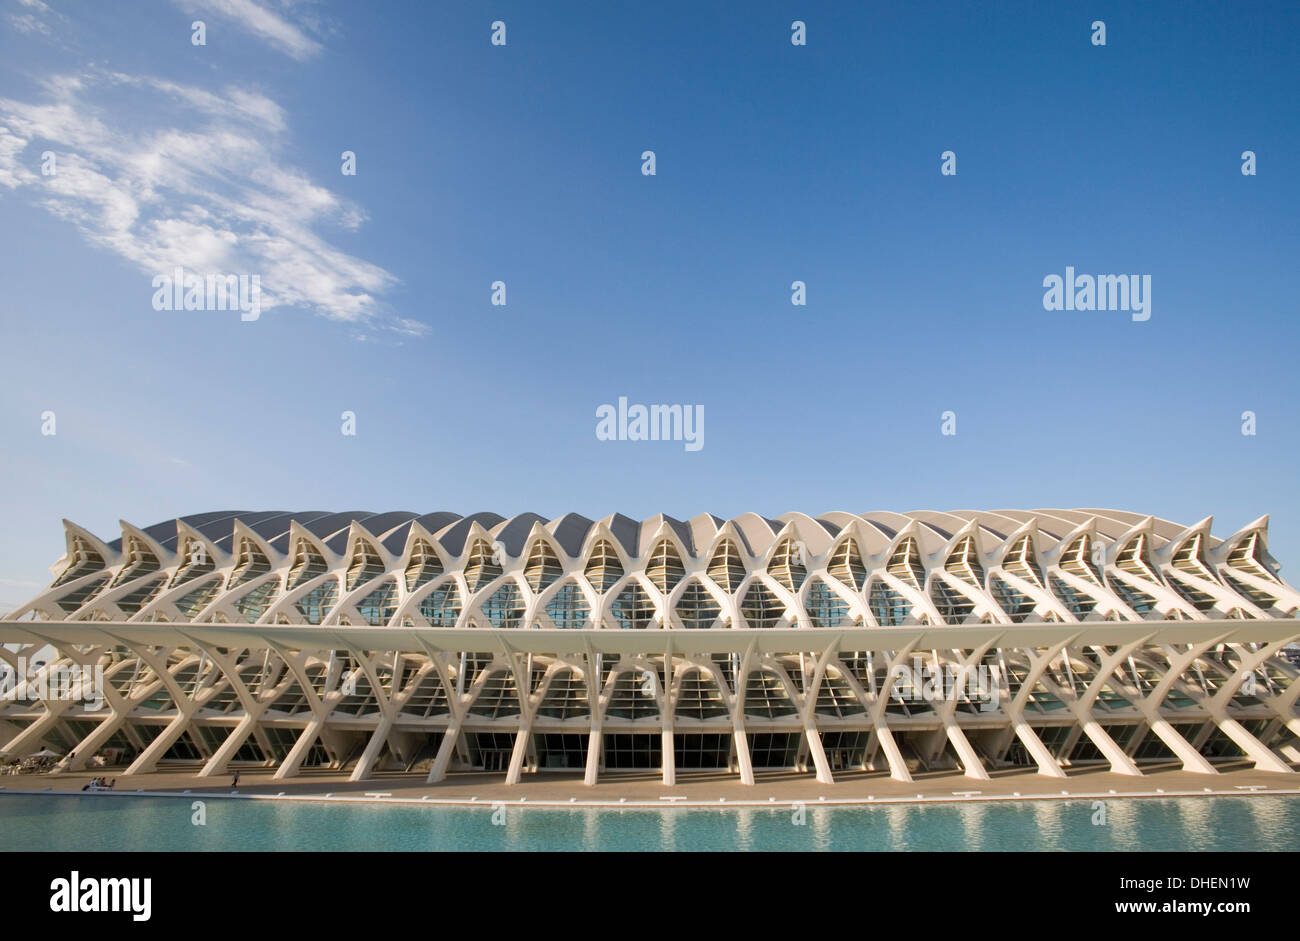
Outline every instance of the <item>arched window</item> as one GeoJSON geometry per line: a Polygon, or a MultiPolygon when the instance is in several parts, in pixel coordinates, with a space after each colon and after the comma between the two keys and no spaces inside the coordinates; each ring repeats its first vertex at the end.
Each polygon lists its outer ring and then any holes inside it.
{"type": "Polygon", "coordinates": [[[72,544],[71,558],[63,571],[53,583],[52,587],[56,587],[83,577],[104,568],[105,564],[103,557],[86,542],[79,537],[73,537],[72,544]]]}
{"type": "Polygon", "coordinates": [[[611,613],[621,629],[645,629],[652,625],[656,612],[654,603],[647,592],[633,581],[621,592],[611,605],[611,613]]]}
{"type": "Polygon", "coordinates": [[[607,710],[607,716],[633,720],[659,716],[659,708],[656,700],[652,674],[648,671],[635,670],[622,672],[616,678],[607,710]]]}
{"type": "Polygon", "coordinates": [[[127,559],[109,587],[114,587],[148,574],[158,571],[160,567],[160,563],[153,551],[137,538],[133,536],[127,540],[128,550],[127,559]]]}
{"type": "Polygon", "coordinates": [[[313,625],[320,624],[334,607],[338,596],[338,579],[330,578],[307,592],[294,602],[294,606],[307,623],[313,625]]]}
{"type": "Polygon", "coordinates": [[[967,534],[953,549],[945,563],[945,571],[973,587],[980,588],[984,583],[984,571],[980,561],[974,537],[967,534]]]}
{"type": "Polygon", "coordinates": [[[254,541],[242,536],[237,544],[236,561],[227,589],[233,589],[270,571],[272,566],[254,541]]]}
{"type": "Polygon", "coordinates": [[[395,614],[397,609],[397,586],[395,578],[387,578],[379,586],[356,603],[357,610],[370,626],[382,626],[387,624],[395,614]]]}
{"type": "Polygon", "coordinates": [[[357,540],[353,552],[347,572],[345,585],[346,591],[350,592],[383,574],[384,567],[377,549],[367,540],[363,538],[357,540]]]}
{"type": "Polygon", "coordinates": [[[890,557],[887,567],[887,572],[919,591],[925,579],[925,573],[919,547],[915,539],[909,536],[900,542],[890,557]]]}
{"type": "Polygon", "coordinates": [[[683,591],[676,604],[675,612],[686,629],[704,629],[712,627],[722,609],[707,589],[698,581],[692,581],[683,591]]]}
{"type": "Polygon", "coordinates": [[[680,680],[674,716],[679,718],[704,719],[726,716],[728,711],[723,695],[714,677],[705,670],[694,668],[684,674],[680,680]]]}
{"type": "Polygon", "coordinates": [[[741,602],[741,613],[750,628],[774,628],[785,613],[785,604],[762,582],[755,580],[749,585],[741,602]]]}
{"type": "Polygon", "coordinates": [[[814,579],[807,592],[806,609],[814,628],[828,628],[854,626],[849,623],[849,604],[820,579],[814,579]]]}
{"type": "Polygon", "coordinates": [[[624,574],[624,569],[612,544],[606,540],[600,540],[592,548],[585,571],[585,576],[594,589],[602,594],[610,589],[624,574]]]}
{"type": "Polygon", "coordinates": [[[502,569],[494,559],[492,548],[483,539],[476,539],[472,545],[464,570],[464,574],[469,592],[474,592],[502,574],[502,569]]]}
{"type": "Polygon", "coordinates": [[[1148,553],[1147,534],[1139,533],[1130,540],[1121,550],[1115,559],[1115,565],[1118,570],[1155,584],[1161,584],[1161,579],[1149,560],[1148,553]]]}
{"type": "Polygon", "coordinates": [[[1042,574],[1034,550],[1031,535],[1026,533],[1016,541],[1004,556],[1001,566],[1005,571],[1039,587],[1043,585],[1042,574]]]}
{"type": "Polygon", "coordinates": [[[993,574],[990,578],[990,588],[999,605],[1014,623],[1020,623],[1026,620],[1035,607],[1036,603],[1033,598],[1015,588],[1003,578],[993,574]]]}
{"type": "Polygon", "coordinates": [[[684,567],[678,554],[670,542],[665,538],[655,546],[647,563],[646,575],[651,582],[662,594],[669,595],[684,576],[684,567]]]}
{"type": "Polygon", "coordinates": [[[788,538],[783,540],[776,550],[768,567],[768,573],[781,586],[792,592],[797,592],[805,581],[807,574],[801,544],[796,544],[794,540],[788,538]]]}
{"type": "Polygon", "coordinates": [[[483,612],[494,628],[517,628],[526,610],[519,588],[511,581],[507,581],[482,604],[483,612]]]}
{"type": "Polygon", "coordinates": [[[747,679],[743,710],[746,716],[769,719],[795,714],[796,708],[779,676],[770,670],[759,670],[750,673],[747,679]]]}
{"type": "Polygon", "coordinates": [[[951,625],[962,624],[975,608],[975,601],[956,588],[948,584],[940,577],[934,577],[931,586],[931,598],[944,622],[951,625]]]}
{"type": "Polygon", "coordinates": [[[1058,564],[1063,571],[1101,587],[1102,583],[1101,574],[1092,562],[1092,541],[1089,533],[1080,533],[1064,550],[1058,564]]]}
{"type": "Polygon", "coordinates": [[[899,592],[888,585],[879,577],[872,581],[869,594],[869,603],[873,614],[880,626],[896,626],[902,624],[912,610],[912,604],[899,592]]]}
{"type": "Polygon", "coordinates": [[[428,622],[430,626],[437,628],[451,628],[456,626],[461,610],[461,604],[458,590],[454,579],[448,579],[432,590],[419,602],[418,611],[428,622]]]}
{"type": "Polygon", "coordinates": [[[579,586],[572,582],[568,582],[559,589],[546,606],[547,614],[559,629],[578,629],[585,626],[590,613],[590,609],[579,586]]]}
{"type": "Polygon", "coordinates": [[[560,720],[588,716],[590,712],[587,685],[586,681],[572,669],[562,669],[555,672],[550,679],[546,692],[537,712],[541,716],[560,720]]]}
{"type": "Polygon", "coordinates": [[[526,563],[524,575],[525,580],[535,594],[541,594],[561,576],[562,568],[557,557],[545,540],[540,539],[534,544],[526,563]]]}
{"type": "Polygon", "coordinates": [[[727,592],[733,593],[745,578],[746,570],[744,563],[733,541],[728,539],[723,541],[715,551],[708,567],[707,574],[727,592]]]}
{"type": "Polygon", "coordinates": [[[270,607],[279,591],[279,584],[278,579],[272,578],[253,589],[234,602],[234,606],[247,623],[255,623],[270,607]]]}
{"type": "Polygon", "coordinates": [[[178,568],[171,581],[169,587],[176,587],[215,570],[215,563],[203,542],[188,536],[182,546],[182,563],[178,568]]]}
{"type": "Polygon", "coordinates": [[[861,591],[866,581],[867,573],[855,541],[849,538],[842,541],[833,553],[827,569],[830,575],[855,591],[861,591]]]}
{"type": "Polygon", "coordinates": [[[444,572],[444,567],[435,549],[427,540],[417,539],[413,546],[405,572],[406,591],[411,594],[444,572]]]}

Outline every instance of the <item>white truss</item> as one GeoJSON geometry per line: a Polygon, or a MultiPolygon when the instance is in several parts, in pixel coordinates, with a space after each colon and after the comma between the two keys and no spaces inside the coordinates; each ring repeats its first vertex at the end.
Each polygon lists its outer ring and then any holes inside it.
{"type": "Polygon", "coordinates": [[[951,767],[980,779],[993,767],[1024,763],[1054,777],[1091,762],[1133,775],[1148,761],[1166,760],[1205,774],[1227,759],[1285,773],[1300,759],[1296,667],[1280,651],[1300,635],[1300,594],[1279,578],[1263,517],[1223,541],[1212,538],[1209,518],[1189,527],[1113,510],[1044,510],[804,516],[629,520],[436,514],[215,513],[142,529],[123,523],[121,538],[109,544],[65,521],[67,551],[49,588],[0,623],[0,656],[13,666],[42,647],[56,650],[47,672],[74,664],[105,670],[105,708],[95,713],[66,698],[42,698],[21,685],[0,706],[0,754],[17,758],[51,745],[76,753],[60,769],[76,768],[106,749],[125,757],[133,774],[188,760],[206,777],[246,762],[274,765],[282,778],[309,766],[347,767],[357,780],[384,769],[427,769],[431,782],[455,768],[498,767],[512,784],[527,770],[580,765],[589,784],[604,770],[652,759],[671,785],[679,762],[729,767],[752,784],[756,765],[806,768],[828,782],[837,769],[881,769],[904,781],[918,768],[951,767]],[[980,705],[959,694],[931,703],[899,698],[897,670],[916,659],[953,670],[994,668],[1007,680],[996,703],[980,705]]]}

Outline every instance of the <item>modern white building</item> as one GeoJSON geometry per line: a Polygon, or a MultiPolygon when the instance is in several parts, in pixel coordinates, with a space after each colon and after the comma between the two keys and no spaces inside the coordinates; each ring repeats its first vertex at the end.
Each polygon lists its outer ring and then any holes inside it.
{"type": "Polygon", "coordinates": [[[728,769],[749,784],[762,769],[795,769],[825,781],[858,768],[908,780],[919,769],[953,769],[975,779],[1017,765],[1055,776],[1098,765],[1128,775],[1157,762],[1211,775],[1231,761],[1285,774],[1300,766],[1297,666],[1283,654],[1300,636],[1300,593],[1282,581],[1267,548],[1267,517],[1223,539],[1212,537],[1210,518],[1189,527],[1123,511],[1081,510],[889,513],[632,519],[435,513],[215,512],[139,528],[126,523],[111,543],[65,521],[67,551],[49,588],[0,621],[0,656],[11,672],[0,705],[0,757],[14,759],[48,748],[67,755],[58,770],[78,769],[100,754],[135,774],[170,767],[210,776],[259,765],[286,779],[312,767],[344,770],[358,781],[384,769],[425,773],[431,783],[461,769],[499,770],[511,784],[527,772],[581,771],[587,783],[628,769],[660,775],[666,785],[687,771],[728,769]]]}

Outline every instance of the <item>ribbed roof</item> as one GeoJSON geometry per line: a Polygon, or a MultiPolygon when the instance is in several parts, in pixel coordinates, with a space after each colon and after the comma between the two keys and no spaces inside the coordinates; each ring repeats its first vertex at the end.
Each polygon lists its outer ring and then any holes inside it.
{"type": "MultiPolygon", "coordinates": [[[[291,523],[297,523],[337,554],[345,549],[352,524],[357,524],[393,554],[401,553],[414,524],[434,535],[448,552],[459,556],[475,523],[499,541],[512,556],[521,553],[534,526],[542,526],[570,557],[579,555],[586,539],[597,522],[573,512],[554,519],[530,512],[507,518],[489,511],[465,515],[444,511],[421,514],[411,511],[242,511],[224,510],[186,516],[145,527],[141,531],[171,552],[177,545],[178,522],[193,529],[224,550],[230,551],[236,522],[245,525],[279,552],[288,550],[291,523]]],[[[730,520],[704,513],[684,521],[660,513],[641,521],[616,513],[601,520],[629,556],[641,556],[648,543],[665,525],[692,555],[704,551],[718,531],[731,526],[750,555],[760,555],[789,521],[834,536],[855,521],[876,532],[888,543],[908,525],[920,525],[944,541],[973,520],[991,536],[1002,540],[1031,520],[1037,520],[1040,533],[1059,539],[1079,525],[1095,518],[1099,535],[1112,540],[1148,518],[1128,511],[1101,509],[1041,509],[1037,510],[872,512],[858,514],[833,512],[815,518],[793,512],[772,520],[749,512],[730,520]]],[[[1161,539],[1171,538],[1186,529],[1182,524],[1154,518],[1151,531],[1161,539]]],[[[110,550],[121,551],[121,536],[106,544],[110,550]]]]}

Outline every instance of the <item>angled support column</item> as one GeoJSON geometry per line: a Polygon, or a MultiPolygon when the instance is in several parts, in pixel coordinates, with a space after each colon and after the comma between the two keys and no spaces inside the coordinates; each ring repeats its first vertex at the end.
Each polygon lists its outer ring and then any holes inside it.
{"type": "MultiPolygon", "coordinates": [[[[1110,763],[1112,773],[1141,777],[1142,772],[1128,753],[1107,733],[1094,712],[1095,704],[1105,687],[1112,684],[1117,669],[1138,649],[1147,643],[1153,635],[1147,635],[1121,647],[1102,659],[1094,677],[1082,695],[1068,705],[1078,722],[1082,731],[1110,763]]],[[[1122,688],[1112,687],[1114,691],[1122,695],[1141,710],[1140,699],[1136,700],[1126,694],[1122,688]]]]}
{"type": "Polygon", "coordinates": [[[665,714],[661,731],[661,749],[662,783],[666,786],[674,786],[676,780],[675,757],[675,743],[674,728],[671,714],[665,714]]]}
{"type": "MultiPolygon", "coordinates": [[[[952,745],[962,764],[965,776],[977,780],[991,780],[989,775],[973,746],[956,720],[956,711],[960,695],[959,690],[965,685],[968,691],[971,687],[971,678],[977,676],[976,670],[987,652],[1003,635],[999,634],[987,640],[964,657],[958,656],[956,678],[951,691],[946,691],[942,702],[937,710],[947,738],[952,745]]],[[[939,675],[943,677],[943,664],[935,663],[939,675]]],[[[996,689],[1000,696],[1000,684],[996,689]]]]}
{"type": "MultiPolygon", "coordinates": [[[[22,758],[39,750],[44,738],[59,722],[65,713],[71,710],[74,703],[71,699],[44,697],[40,701],[46,712],[0,748],[0,753],[10,758],[22,758]]],[[[52,646],[59,654],[48,662],[37,676],[25,679],[17,674],[17,656],[31,656],[38,645],[27,646],[16,656],[5,650],[4,660],[12,663],[15,674],[14,698],[22,690],[30,687],[30,681],[45,679],[48,684],[50,674],[70,663],[81,668],[94,667],[102,648],[97,647],[86,653],[79,653],[54,640],[38,635],[46,642],[42,646],[52,646]]],[[[105,702],[116,713],[115,707],[122,700],[111,687],[102,693],[105,702]]],[[[58,773],[68,766],[70,759],[65,757],[52,773],[58,773]]]]}
{"type": "Polygon", "coordinates": [[[887,722],[886,713],[893,688],[902,675],[894,670],[894,664],[905,662],[915,648],[919,635],[897,651],[895,657],[886,664],[886,676],[884,684],[880,691],[873,696],[870,709],[870,717],[881,749],[884,753],[890,768],[891,778],[903,782],[909,782],[913,780],[900,749],[887,722]]]}
{"type": "Polygon", "coordinates": [[[674,786],[676,778],[674,728],[675,704],[672,692],[674,685],[674,668],[671,632],[666,632],[668,636],[664,656],[664,678],[663,701],[661,709],[661,758],[662,782],[664,786],[674,786]]]}
{"type": "Polygon", "coordinates": [[[750,751],[748,745],[747,737],[742,716],[737,712],[733,717],[733,736],[739,767],[741,782],[746,785],[754,785],[755,781],[750,751]]]}
{"type": "Polygon", "coordinates": [[[584,671],[584,677],[587,683],[591,715],[591,721],[584,777],[584,786],[590,787],[595,786],[598,780],[600,759],[602,748],[602,724],[604,709],[598,656],[589,641],[586,644],[586,667],[584,671]]]}
{"type": "Polygon", "coordinates": [[[1255,761],[1256,770],[1280,773],[1294,773],[1292,769],[1273,752],[1265,746],[1236,720],[1224,715],[1215,718],[1216,726],[1250,758],[1255,761]]]}
{"type": "Polygon", "coordinates": [[[584,785],[589,787],[594,785],[598,782],[599,767],[602,744],[602,730],[599,723],[593,722],[590,731],[584,778],[584,785]]]}
{"type": "Polygon", "coordinates": [[[820,737],[818,730],[814,722],[806,722],[804,732],[809,748],[809,752],[814,762],[817,780],[822,783],[829,784],[835,783],[820,737]]]}
{"type": "Polygon", "coordinates": [[[438,751],[426,781],[431,784],[440,782],[445,779],[448,767],[455,750],[458,737],[460,733],[460,722],[454,718],[449,724],[440,743],[438,751]]]}
{"type": "Polygon", "coordinates": [[[244,716],[216,750],[196,776],[202,778],[219,776],[225,774],[230,763],[245,743],[255,732],[268,704],[261,702],[248,690],[238,672],[238,652],[234,655],[222,655],[212,647],[188,634],[185,635],[196,648],[202,650],[208,658],[225,677],[244,710],[244,716]]]}
{"type": "Polygon", "coordinates": [[[894,780],[909,783],[913,780],[900,749],[889,727],[883,719],[878,720],[875,726],[878,741],[890,768],[890,777],[894,780]]]}
{"type": "Polygon", "coordinates": [[[1152,731],[1156,734],[1183,764],[1183,770],[1196,773],[1215,774],[1219,773],[1208,760],[1193,748],[1173,727],[1167,720],[1157,714],[1147,716],[1152,731]]]}
{"type": "Polygon", "coordinates": [[[990,780],[990,776],[984,767],[977,754],[964,733],[951,716],[947,716],[944,721],[947,736],[963,764],[965,776],[977,780],[990,780]]]}
{"type": "Polygon", "coordinates": [[[1142,773],[1135,763],[1104,729],[1089,709],[1086,715],[1080,718],[1082,731],[1110,763],[1112,773],[1141,777],[1142,773]]]}
{"type": "Polygon", "coordinates": [[[1159,712],[1161,704],[1186,669],[1209,648],[1226,640],[1227,634],[1211,640],[1188,646],[1188,650],[1168,658],[1168,667],[1164,675],[1151,693],[1139,703],[1139,707],[1151,726],[1152,730],[1183,763],[1183,770],[1203,774],[1218,774],[1218,770],[1188,742],[1159,712]]]}
{"type": "Polygon", "coordinates": [[[245,742],[255,729],[261,715],[246,714],[243,717],[197,774],[196,777],[212,777],[225,774],[228,766],[245,742]]]}
{"type": "Polygon", "coordinates": [[[817,657],[811,682],[807,684],[807,689],[800,704],[805,736],[814,765],[817,779],[820,783],[833,784],[834,780],[816,724],[815,708],[821,685],[824,680],[828,663],[839,649],[840,637],[836,635],[817,657]]]}
{"type": "MultiPolygon", "coordinates": [[[[1290,643],[1297,639],[1294,635],[1266,645],[1259,650],[1251,652],[1238,648],[1241,661],[1238,669],[1229,682],[1224,684],[1207,704],[1217,726],[1256,763],[1256,769],[1281,773],[1294,773],[1293,769],[1281,758],[1228,714],[1232,700],[1247,678],[1290,643]]],[[[1300,694],[1300,677],[1292,679],[1290,686],[1279,695],[1260,696],[1291,732],[1300,736],[1300,717],[1294,715],[1295,704],[1300,694]]]]}
{"type": "Polygon", "coordinates": [[[435,668],[442,683],[447,696],[449,715],[448,725],[440,742],[439,748],[426,780],[430,784],[438,783],[445,779],[450,762],[456,751],[467,708],[468,696],[458,696],[450,667],[443,652],[437,650],[422,638],[417,637],[418,642],[435,668]]]}
{"type": "Polygon", "coordinates": [[[296,777],[310,749],[320,736],[326,721],[324,716],[316,715],[307,725],[273,775],[273,780],[278,781],[296,777]]]}
{"type": "Polygon", "coordinates": [[[386,743],[393,726],[393,718],[389,716],[382,716],[379,721],[349,778],[350,782],[358,782],[366,780],[370,777],[386,743]]]}
{"type": "Polygon", "coordinates": [[[65,712],[69,710],[73,704],[66,700],[45,700],[41,703],[46,709],[46,713],[31,723],[0,750],[0,754],[12,759],[18,759],[40,750],[40,745],[47,734],[57,723],[65,712]]]}
{"type": "Polygon", "coordinates": [[[733,691],[732,708],[733,737],[742,784],[752,786],[755,782],[752,761],[744,721],[744,704],[747,688],[751,662],[755,653],[757,642],[752,640],[741,658],[740,666],[736,676],[736,687],[733,691]]]}
{"type": "Polygon", "coordinates": [[[189,711],[181,711],[128,767],[125,772],[126,776],[150,773],[156,770],[158,762],[183,734],[193,721],[193,713],[189,711]]]}
{"type": "Polygon", "coordinates": [[[193,700],[186,696],[175,680],[174,672],[187,664],[191,658],[186,657],[169,670],[166,661],[166,655],[161,656],[156,652],[137,650],[137,654],[151,668],[164,684],[176,707],[177,715],[128,767],[125,774],[130,775],[150,773],[155,771],[159,761],[192,723],[197,708],[193,700]]]}
{"type": "Polygon", "coordinates": [[[1015,734],[1038,766],[1038,773],[1048,777],[1065,779],[1067,775],[1060,765],[1029,724],[1021,716],[1017,716],[1012,719],[1012,727],[1015,734]]]}
{"type": "Polygon", "coordinates": [[[519,783],[524,763],[526,759],[529,739],[531,734],[531,719],[522,723],[516,734],[511,757],[505,780],[505,785],[515,785],[519,783]]]}
{"type": "Polygon", "coordinates": [[[1045,649],[1041,654],[1029,649],[1024,650],[1024,655],[1029,664],[1029,668],[1015,696],[1008,701],[1004,708],[1016,734],[1038,766],[1039,772],[1049,777],[1067,777],[1057,760],[1046,747],[1033,729],[1023,718],[1031,693],[1043,678],[1053,659],[1078,638],[1077,633],[1045,649]]]}

